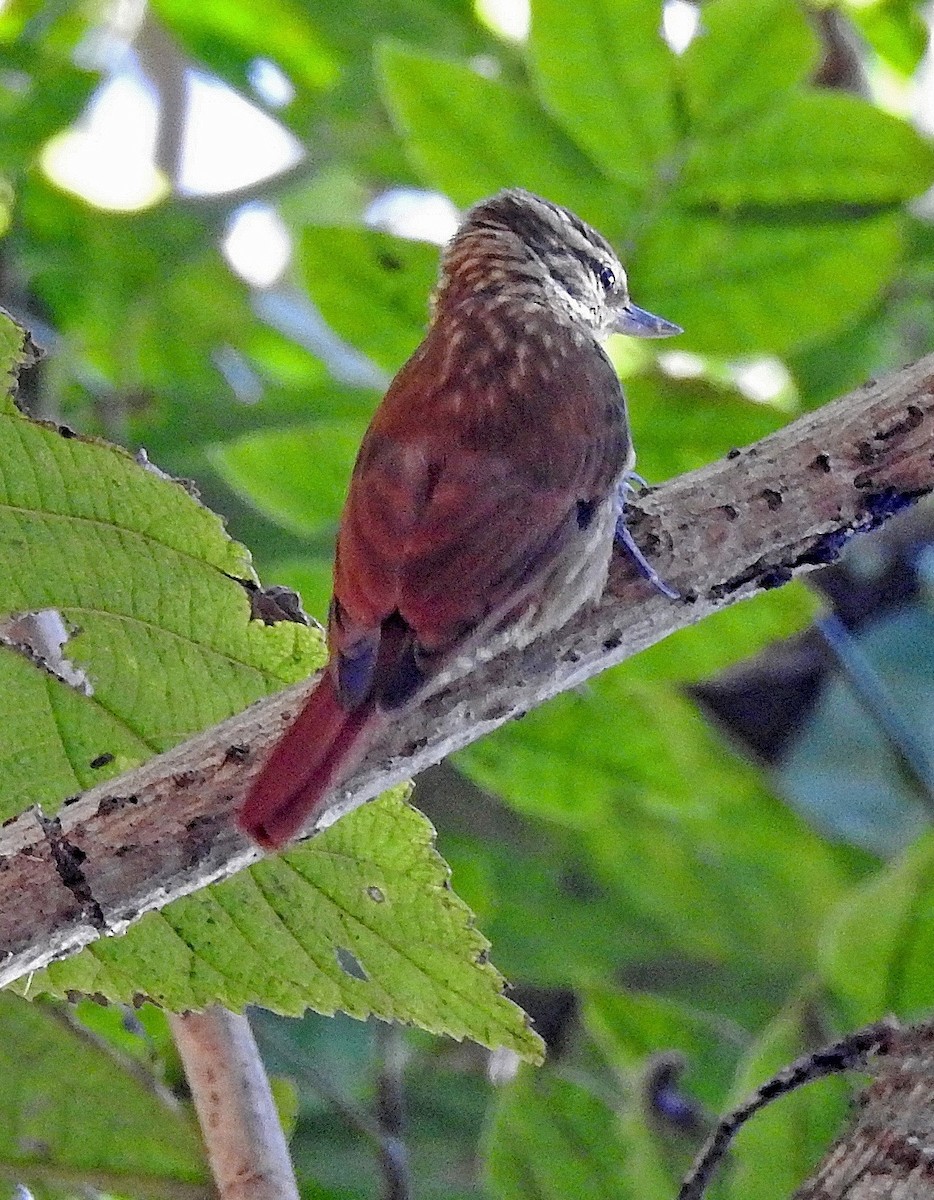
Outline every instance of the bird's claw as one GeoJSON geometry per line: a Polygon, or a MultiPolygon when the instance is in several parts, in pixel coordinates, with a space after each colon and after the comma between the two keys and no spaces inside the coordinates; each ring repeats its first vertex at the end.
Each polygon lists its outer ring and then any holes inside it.
{"type": "Polygon", "coordinates": [[[680,593],[665,582],[647,560],[633,538],[625,522],[622,513],[617,519],[614,538],[616,543],[625,548],[635,563],[640,574],[658,591],[671,600],[680,600],[680,593]]]}

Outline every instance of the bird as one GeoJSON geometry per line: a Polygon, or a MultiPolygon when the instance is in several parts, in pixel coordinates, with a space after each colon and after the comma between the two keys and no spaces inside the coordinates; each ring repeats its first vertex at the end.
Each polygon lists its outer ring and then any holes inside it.
{"type": "MultiPolygon", "coordinates": [[[[278,850],[317,818],[384,726],[406,708],[509,647],[520,647],[567,622],[581,607],[598,600],[605,586],[615,536],[626,540],[621,498],[634,475],[634,454],[624,394],[603,344],[612,333],[658,339],[682,332],[679,327],[636,306],[630,299],[625,271],[610,242],[571,211],[523,189],[509,188],[470,207],[444,251],[425,338],[392,381],[362,440],[339,526],[327,631],[330,662],[299,714],[263,764],[237,815],[238,827],[263,849],[278,850]]],[[[658,577],[636,550],[640,569],[658,584],[658,577]]]]}

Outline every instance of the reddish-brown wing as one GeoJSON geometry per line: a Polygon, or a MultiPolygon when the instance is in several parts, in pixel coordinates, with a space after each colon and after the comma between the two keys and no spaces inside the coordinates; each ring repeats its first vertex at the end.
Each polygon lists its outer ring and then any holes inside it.
{"type": "Polygon", "coordinates": [[[520,362],[512,345],[494,354],[486,322],[463,317],[455,364],[449,368],[448,344],[436,328],[395,380],[374,417],[358,457],[339,533],[330,637],[340,688],[351,705],[372,694],[393,706],[393,689],[403,696],[420,682],[411,675],[400,683],[396,669],[402,656],[414,649],[424,674],[426,660],[441,664],[493,614],[507,612],[520,591],[527,591],[579,532],[582,512],[611,493],[626,466],[630,448],[624,403],[612,365],[592,341],[579,345],[569,332],[543,339],[530,334],[520,362]]]}

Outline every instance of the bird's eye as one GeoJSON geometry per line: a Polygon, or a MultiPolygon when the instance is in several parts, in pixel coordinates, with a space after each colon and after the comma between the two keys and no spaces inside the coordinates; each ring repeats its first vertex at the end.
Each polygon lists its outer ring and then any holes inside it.
{"type": "Polygon", "coordinates": [[[598,272],[598,280],[605,290],[609,292],[616,286],[616,277],[614,272],[611,267],[607,265],[603,265],[598,272]]]}

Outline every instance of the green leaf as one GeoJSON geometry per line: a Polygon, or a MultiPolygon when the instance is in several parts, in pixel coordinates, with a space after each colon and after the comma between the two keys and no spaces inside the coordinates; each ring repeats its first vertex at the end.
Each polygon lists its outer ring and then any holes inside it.
{"type": "Polygon", "coordinates": [[[497,959],[509,963],[507,974],[545,986],[571,987],[612,974],[623,962],[639,962],[648,946],[659,946],[662,940],[654,921],[646,918],[624,888],[605,886],[588,858],[588,847],[566,831],[523,822],[521,828],[491,800],[490,812],[482,811],[477,819],[483,822],[484,835],[472,837],[444,834],[443,847],[459,892],[475,911],[496,946],[497,959]]]}
{"type": "Polygon", "coordinates": [[[0,746],[0,816],[4,819],[21,811],[26,802],[41,804],[46,811],[54,811],[63,799],[144,762],[152,752],[149,742],[129,728],[123,720],[38,665],[24,654],[0,644],[0,694],[7,698],[3,740],[0,746]]]}
{"type": "Polygon", "coordinates": [[[487,1160],[489,1183],[494,1195],[504,1200],[618,1200],[636,1195],[631,1190],[616,1112],[584,1088],[548,1073],[533,1074],[525,1072],[503,1092],[493,1122],[487,1160]]]}
{"type": "Polygon", "coordinates": [[[927,189],[934,180],[934,149],[905,122],[850,94],[812,91],[790,95],[743,129],[741,136],[696,140],[691,147],[679,187],[679,198],[686,204],[710,204],[732,210],[751,205],[786,205],[821,202],[826,203],[882,204],[905,200],[927,189]]]}
{"type": "Polygon", "coordinates": [[[345,496],[353,464],[365,427],[359,422],[332,422],[299,428],[259,432],[215,448],[211,460],[228,484],[265,514],[288,529],[305,536],[318,536],[334,528],[345,496]]]}
{"type": "Polygon", "coordinates": [[[660,161],[673,150],[675,138],[674,97],[672,85],[673,57],[661,37],[661,5],[643,0],[622,0],[608,5],[604,0],[584,0],[571,6],[563,0],[534,0],[530,44],[538,89],[547,107],[565,129],[609,175],[640,191],[649,187],[660,161]]]}
{"type": "Polygon", "coordinates": [[[912,75],[918,67],[927,48],[929,37],[927,26],[916,0],[853,0],[846,0],[846,14],[872,48],[887,64],[906,78],[912,75]]]}
{"type": "Polygon", "coordinates": [[[303,231],[299,253],[299,264],[308,292],[326,320],[336,332],[386,370],[395,372],[415,349],[424,334],[428,317],[428,300],[438,275],[438,248],[366,230],[311,227],[303,231]]]}
{"type": "MultiPolygon", "coordinates": [[[[908,776],[893,752],[891,742],[843,672],[833,672],[823,684],[817,704],[782,757],[776,776],[779,788],[799,812],[831,838],[844,840],[882,858],[891,858],[931,825],[931,813],[917,782],[908,776]]],[[[920,755],[934,762],[934,612],[920,604],[894,606],[853,635],[855,648],[889,699],[893,716],[911,734],[920,755]]],[[[879,563],[879,549],[868,539],[861,539],[847,550],[849,569],[855,577],[871,578],[879,563]]]]}
{"type": "Polygon", "coordinates": [[[531,1061],[541,1060],[542,1046],[520,1009],[502,995],[503,980],[487,958],[489,943],[474,927],[469,909],[450,891],[448,869],[432,848],[433,830],[427,821],[403,801],[404,788],[347,816],[308,843],[147,915],[121,938],[97,941],[75,958],[51,965],[31,978],[31,992],[59,995],[77,991],[127,1003],[140,993],[175,1012],[217,1002],[236,1011],[253,1002],[283,1014],[298,1015],[308,1007],[329,1015],[339,1010],[359,1018],[370,1016],[415,1023],[428,1031],[470,1038],[490,1047],[505,1046],[531,1061]]]}
{"type": "Polygon", "coordinates": [[[820,46],[802,7],[790,0],[713,0],[703,6],[701,30],[681,59],[681,78],[689,113],[697,129],[728,129],[745,120],[751,114],[766,107],[779,91],[789,90],[805,80],[816,64],[820,46]]]}
{"type": "Polygon", "coordinates": [[[908,1021],[929,1012],[934,1002],[931,963],[934,958],[934,835],[927,834],[898,860],[883,869],[848,896],[829,917],[821,948],[821,973],[845,1009],[847,1025],[856,1026],[875,1020],[890,1012],[908,1021]]]}
{"type": "Polygon", "coordinates": [[[259,54],[273,60],[299,85],[315,91],[335,83],[340,66],[333,53],[320,36],[316,23],[311,19],[306,6],[294,0],[272,0],[260,10],[244,0],[212,0],[196,5],[185,4],[179,0],[155,0],[155,12],[180,37],[196,56],[243,85],[249,82],[249,67],[259,54]]]}
{"type": "Polygon", "coordinates": [[[0,993],[0,1070],[5,1084],[0,1091],[0,1172],[37,1190],[53,1187],[75,1196],[87,1188],[113,1195],[162,1197],[211,1194],[211,1182],[194,1116],[160,1095],[154,1085],[148,1087],[141,1072],[128,1070],[101,1046],[78,1034],[51,1008],[0,993]]]}
{"type": "MultiPolygon", "coordinates": [[[[12,738],[10,770],[0,774],[0,797],[7,815],[38,798],[51,804],[95,778],[91,758],[114,754],[110,769],[122,769],[241,708],[252,699],[308,672],[321,659],[320,635],[301,625],[252,622],[243,581],[253,582],[248,553],[224,534],[221,522],[178,485],[134,462],[124,451],[31,421],[6,398],[0,400],[0,565],[6,581],[4,615],[55,608],[77,632],[65,652],[88,675],[92,696],[72,688],[17,651],[0,649],[12,738]]],[[[293,1013],[311,1006],[401,1019],[539,1056],[538,1039],[526,1029],[522,1013],[500,995],[501,978],[486,961],[487,942],[472,928],[469,911],[448,889],[446,867],[430,847],[431,828],[397,797],[353,815],[311,844],[147,917],[121,939],[107,939],[33,981],[38,986],[129,1000],[142,993],[177,1011],[219,1002],[238,1009],[251,1002],[293,1013]]],[[[23,353],[4,327],[6,373],[23,353]]]]}
{"type": "Polygon", "coordinates": [[[721,1015],[708,1013],[664,997],[598,985],[587,992],[583,1015],[585,1023],[614,1067],[623,1074],[642,1069],[650,1056],[675,1051],[684,1056],[685,1072],[677,1087],[712,1108],[721,1109],[742,1045],[742,1030],[725,1023],[721,1015]]]}
{"type": "Polygon", "coordinates": [[[381,46],[378,63],[387,100],[395,120],[406,139],[407,151],[427,182],[449,194],[459,204],[466,205],[508,186],[523,186],[558,203],[570,205],[610,236],[620,233],[626,209],[632,209],[632,199],[620,195],[619,185],[600,175],[591,161],[545,113],[529,92],[485,77],[466,66],[409,50],[392,42],[381,46]]]}
{"type": "MultiPolygon", "coordinates": [[[[746,1125],[732,1147],[728,1193],[735,1200],[771,1200],[776,1194],[791,1195],[810,1173],[841,1129],[849,1106],[849,1086],[845,1078],[837,1077],[811,1083],[768,1105],[746,1125]]],[[[790,1003],[761,1035],[740,1066],[729,1108],[742,1101],[758,1086],[815,1046],[811,1040],[815,1017],[807,995],[790,1003]]]]}
{"type": "Polygon", "coordinates": [[[535,1074],[523,1072],[515,1083],[504,1089],[492,1125],[487,1158],[489,1184],[494,1195],[502,1200],[625,1200],[669,1200],[676,1190],[676,1175],[671,1171],[667,1149],[649,1128],[639,1088],[619,1097],[618,1103],[612,1104],[581,1085],[546,1071],[535,1074]]]}
{"type": "MultiPolygon", "coordinates": [[[[674,953],[747,971],[757,962],[775,979],[790,979],[810,966],[822,921],[852,878],[851,856],[821,841],[782,805],[763,794],[755,772],[725,752],[688,703],[673,690],[675,685],[710,673],[795,627],[811,606],[804,594],[783,589],[756,611],[747,606],[714,615],[695,628],[677,634],[622,667],[591,681],[585,691],[564,695],[462,752],[457,760],[481,786],[495,792],[520,813],[562,827],[586,867],[586,887],[609,906],[609,898],[631,915],[618,932],[617,962],[642,960],[645,955],[645,929],[652,930],[655,955],[674,953]]],[[[520,929],[536,920],[534,913],[519,911],[513,918],[520,929]]],[[[568,956],[565,979],[573,982],[574,956],[568,956]]],[[[498,946],[504,937],[493,923],[498,946]]]]}
{"type": "MultiPolygon", "coordinates": [[[[51,138],[78,119],[100,79],[96,72],[76,65],[77,48],[92,32],[93,14],[70,9],[53,12],[23,3],[5,10],[0,18],[3,65],[8,83],[0,92],[0,162],[5,173],[21,175],[34,167],[39,149],[51,138]]],[[[7,216],[6,210],[0,210],[4,223],[7,216]]]]}
{"type": "Polygon", "coordinates": [[[246,285],[231,273],[212,246],[217,231],[207,217],[192,209],[165,205],[137,214],[101,212],[75,197],[65,196],[36,171],[24,183],[19,215],[29,242],[30,285],[48,308],[49,317],[64,340],[56,349],[56,371],[71,371],[97,398],[121,399],[128,409],[146,407],[151,390],[184,390],[191,408],[191,395],[221,391],[230,404],[234,398],[212,358],[220,348],[243,343],[256,324],[246,285]]]}
{"type": "MultiPolygon", "coordinates": [[[[249,599],[241,581],[254,581],[248,553],[225,534],[220,519],[196,502],[181,486],[139,465],[121,449],[61,433],[56,428],[31,422],[8,401],[0,401],[0,569],[6,579],[0,615],[56,609],[73,632],[64,654],[87,674],[93,695],[78,698],[86,708],[100,710],[80,731],[67,724],[44,746],[34,742],[33,778],[58,769],[63,755],[74,764],[87,760],[89,730],[95,740],[115,724],[123,730],[117,754],[159,751],[243,708],[249,702],[307,674],[322,657],[317,633],[289,622],[270,627],[249,619],[249,599]]],[[[48,727],[49,706],[75,711],[74,698],[64,699],[60,686],[47,690],[32,685],[8,697],[12,709],[31,701],[36,726],[48,727]]],[[[9,777],[0,780],[0,802],[8,816],[31,799],[29,792],[11,791],[9,777]]],[[[114,752],[105,742],[95,752],[114,752]]]]}
{"type": "Polygon", "coordinates": [[[781,427],[788,416],[764,404],[751,401],[735,390],[697,379],[680,380],[658,375],[634,376],[623,381],[629,404],[633,438],[637,453],[639,471],[650,481],[655,483],[696,468],[726,454],[731,449],[757,440],[781,427]]]}
{"type": "Polygon", "coordinates": [[[755,219],[729,220],[671,210],[646,230],[629,272],[642,304],[683,326],[685,331],[678,348],[728,355],[768,351],[780,353],[835,332],[868,310],[896,269],[902,245],[902,223],[897,214],[797,223],[755,219]]]}

